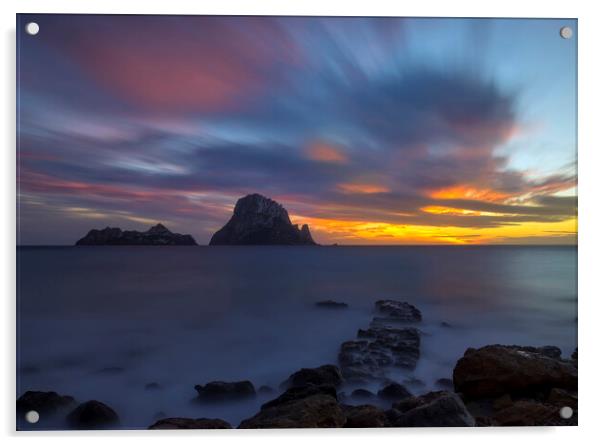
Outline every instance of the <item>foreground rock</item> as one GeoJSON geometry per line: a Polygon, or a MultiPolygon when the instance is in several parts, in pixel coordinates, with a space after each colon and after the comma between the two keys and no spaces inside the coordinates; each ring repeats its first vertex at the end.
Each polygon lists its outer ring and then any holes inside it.
{"type": "Polygon", "coordinates": [[[283,388],[302,387],[309,385],[327,385],[337,387],[343,382],[343,378],[340,369],[333,365],[325,365],[315,368],[304,368],[292,374],[283,384],[283,388]]]}
{"type": "Polygon", "coordinates": [[[322,386],[308,385],[310,386],[291,388],[277,398],[263,405],[259,413],[252,417],[241,422],[239,428],[331,428],[345,426],[346,418],[338,402],[335,388],[331,386],[322,386]]]}
{"type": "Polygon", "coordinates": [[[191,235],[184,235],[177,233],[173,233],[161,224],[157,224],[145,232],[133,231],[123,231],[119,228],[115,228],[107,227],[101,230],[94,229],[89,231],[87,235],[76,242],[77,246],[94,245],[198,245],[191,235]]]}
{"type": "Polygon", "coordinates": [[[345,428],[379,428],[387,426],[387,417],[384,411],[372,405],[365,404],[357,406],[341,405],[342,411],[346,418],[346,421],[344,425],[345,428]]]}
{"type": "Polygon", "coordinates": [[[232,428],[230,424],[224,420],[218,419],[201,418],[197,419],[185,418],[167,418],[159,420],[149,427],[149,429],[228,429],[232,428]]]}
{"type": "Polygon", "coordinates": [[[29,411],[36,411],[42,416],[52,415],[63,410],[66,410],[75,405],[75,399],[70,396],[64,396],[52,391],[47,392],[39,391],[27,391],[16,401],[16,409],[18,414],[23,414],[29,411]]]}
{"type": "Polygon", "coordinates": [[[226,225],[212,236],[209,245],[316,245],[312,237],[308,225],[303,225],[301,229],[291,223],[288,213],[280,204],[259,194],[250,194],[238,200],[234,209],[233,215],[226,225]]]}
{"type": "Polygon", "coordinates": [[[81,404],[67,416],[67,421],[71,428],[76,429],[82,429],[86,430],[91,429],[108,429],[117,427],[119,424],[119,418],[117,414],[113,409],[101,402],[93,400],[81,404]]]}
{"type": "Polygon", "coordinates": [[[390,426],[401,427],[468,427],[475,426],[475,420],[466,408],[459,396],[451,392],[441,391],[437,392],[431,392],[418,397],[411,397],[394,404],[391,410],[387,411],[387,415],[390,426]]]}
{"type": "Polygon", "coordinates": [[[542,393],[546,394],[553,388],[572,390],[577,390],[577,369],[573,362],[560,359],[556,351],[549,348],[538,348],[514,346],[491,345],[478,349],[468,349],[456,365],[453,374],[453,380],[456,392],[461,393],[467,399],[475,399],[500,396],[506,394],[517,396],[536,396],[542,393]]]}
{"type": "Polygon", "coordinates": [[[195,388],[198,394],[198,399],[201,401],[210,401],[208,402],[218,401],[240,399],[254,397],[256,393],[254,386],[251,382],[247,380],[248,381],[228,382],[216,381],[207,383],[206,385],[196,385],[195,388]]]}
{"type": "Polygon", "coordinates": [[[576,416],[570,419],[563,419],[560,415],[560,407],[549,404],[531,400],[519,400],[507,407],[495,413],[491,424],[497,426],[568,426],[577,424],[577,420],[576,416]]]}

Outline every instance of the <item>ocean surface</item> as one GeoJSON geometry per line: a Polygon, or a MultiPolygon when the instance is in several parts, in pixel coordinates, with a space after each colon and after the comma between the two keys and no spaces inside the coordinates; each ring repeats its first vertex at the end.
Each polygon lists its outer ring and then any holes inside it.
{"type": "Polygon", "coordinates": [[[411,302],[423,312],[422,354],[415,371],[394,375],[397,380],[415,377],[424,382],[410,387],[417,394],[433,389],[438,378],[451,378],[453,367],[466,348],[495,343],[539,346],[556,344],[568,357],[577,345],[577,247],[460,246],[380,247],[99,247],[18,247],[17,352],[17,397],[27,390],[50,390],[73,396],[79,401],[97,399],[114,408],[121,417],[121,428],[145,429],[160,417],[222,418],[235,425],[258,412],[260,404],[279,395],[278,385],[297,369],[336,362],[340,343],[354,338],[358,329],[368,327],[376,299],[394,299],[411,302]],[[211,404],[194,403],[194,385],[216,380],[248,380],[275,388],[275,392],[246,401],[211,404]],[[332,310],[317,308],[314,302],[328,299],[347,302],[348,309],[332,310]],[[161,389],[148,390],[144,385],[156,381],[161,389]]]}

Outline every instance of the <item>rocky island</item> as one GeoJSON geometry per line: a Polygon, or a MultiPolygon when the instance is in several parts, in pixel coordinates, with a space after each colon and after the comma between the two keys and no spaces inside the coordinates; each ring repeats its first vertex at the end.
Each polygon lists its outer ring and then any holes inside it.
{"type": "Polygon", "coordinates": [[[89,231],[87,235],[76,242],[76,246],[103,245],[119,245],[123,246],[128,245],[198,245],[191,235],[184,235],[172,232],[160,223],[143,232],[128,230],[124,231],[118,228],[107,227],[101,230],[94,229],[89,231]]]}
{"type": "Polygon", "coordinates": [[[226,225],[214,234],[211,239],[209,245],[317,245],[311,235],[308,225],[304,224],[301,228],[291,223],[287,210],[280,204],[273,200],[258,194],[250,194],[238,200],[231,218],[226,225]]]}

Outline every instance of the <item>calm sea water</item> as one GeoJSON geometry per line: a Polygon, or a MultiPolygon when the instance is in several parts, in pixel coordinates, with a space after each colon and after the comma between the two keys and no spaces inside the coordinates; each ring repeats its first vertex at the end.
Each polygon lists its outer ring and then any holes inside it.
{"type": "Polygon", "coordinates": [[[215,380],[251,380],[255,384],[276,387],[291,373],[301,368],[336,362],[340,342],[354,338],[357,330],[370,324],[374,300],[388,298],[409,301],[424,312],[422,356],[414,373],[394,377],[401,379],[414,375],[426,384],[412,389],[419,394],[433,388],[437,378],[450,377],[455,363],[466,348],[495,343],[531,345],[558,345],[567,356],[575,349],[577,340],[577,249],[573,247],[340,247],[18,247],[18,369],[17,396],[28,390],[53,390],[83,400],[96,399],[107,403],[119,413],[124,428],[145,428],[159,417],[219,417],[235,424],[258,411],[260,405],[278,393],[243,402],[205,405],[190,402],[196,395],[193,385],[215,380]],[[326,299],[345,301],[351,306],[344,310],[317,309],[313,302],[326,299]],[[157,382],[163,389],[146,390],[146,383],[157,382]]]}

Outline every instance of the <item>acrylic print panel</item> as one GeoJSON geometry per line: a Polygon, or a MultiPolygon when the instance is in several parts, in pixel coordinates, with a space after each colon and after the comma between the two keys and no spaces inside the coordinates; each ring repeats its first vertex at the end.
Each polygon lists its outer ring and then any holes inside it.
{"type": "Polygon", "coordinates": [[[18,15],[18,164],[17,429],[276,428],[577,425],[576,59],[577,21],[572,19],[492,19],[62,15],[18,15]]]}

